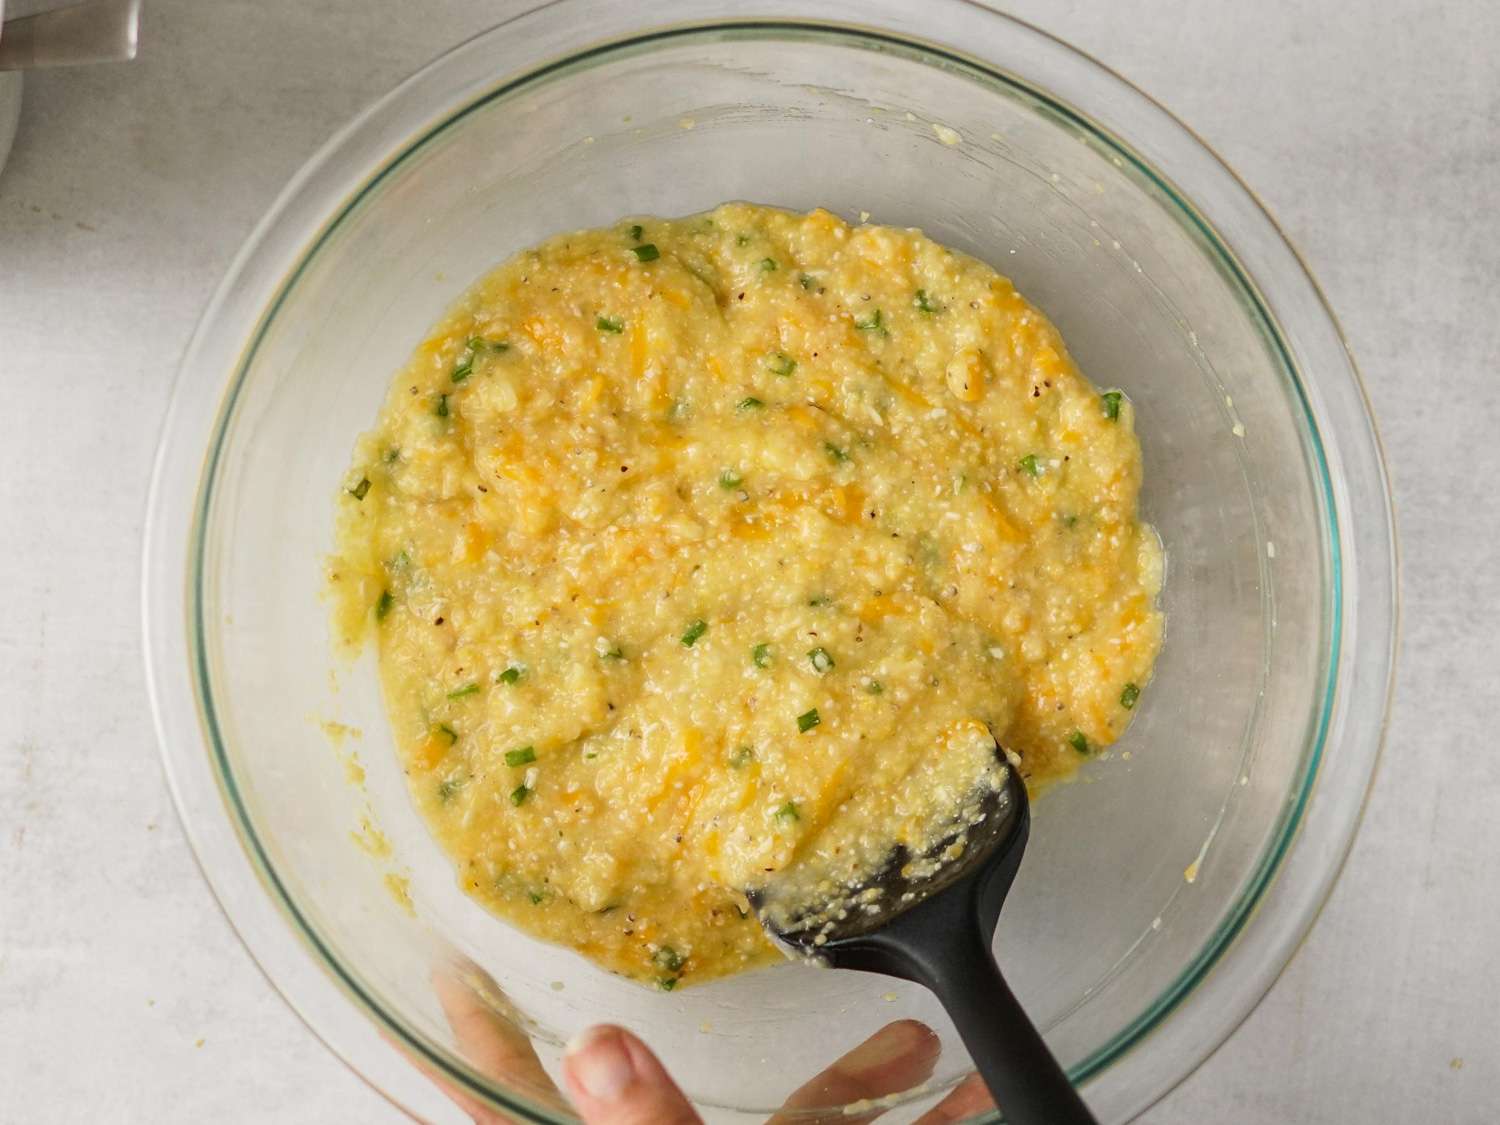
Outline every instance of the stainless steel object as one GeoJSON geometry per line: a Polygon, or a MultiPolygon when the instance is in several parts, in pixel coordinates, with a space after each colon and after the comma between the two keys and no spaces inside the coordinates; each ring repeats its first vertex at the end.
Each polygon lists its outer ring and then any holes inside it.
{"type": "Polygon", "coordinates": [[[22,87],[22,76],[18,73],[8,73],[0,72],[0,170],[3,170],[17,128],[20,110],[22,87]]]}
{"type": "Polygon", "coordinates": [[[4,0],[0,0],[0,71],[31,69],[134,59],[137,50],[141,0],[92,0],[4,21],[4,0]]]}

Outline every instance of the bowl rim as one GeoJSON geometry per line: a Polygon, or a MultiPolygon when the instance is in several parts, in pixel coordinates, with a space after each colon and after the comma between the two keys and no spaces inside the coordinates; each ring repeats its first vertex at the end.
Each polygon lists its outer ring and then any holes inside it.
{"type": "MultiPolygon", "coordinates": [[[[333,989],[355,1018],[380,1024],[415,1059],[496,1108],[539,1121],[570,1121],[495,1084],[391,1015],[323,943],[275,872],[235,787],[216,722],[206,663],[199,592],[207,510],[225,428],[256,345],[301,271],[349,212],[397,166],[468,113],[568,67],[690,35],[786,34],[862,39],[981,75],[1038,102],[1120,154],[1171,198],[1235,276],[1299,396],[1323,492],[1331,626],[1325,691],[1301,785],[1255,875],[1207,944],[1147,1011],[1074,1068],[1074,1078],[1131,1116],[1182,1080],[1230,1034],[1279,975],[1326,899],[1353,839],[1380,751],[1393,682],[1398,598],[1394,521],[1383,456],[1363,386],[1333,314],[1296,251],[1248,188],[1202,140],[1122,77],[1044,31],[969,0],[937,0],[954,17],[975,13],[1082,70],[1087,81],[1136,100],[1158,124],[1199,153],[1248,203],[1247,215],[1285,256],[1277,282],[1301,281],[1314,319],[1348,376],[1338,434],[1320,429],[1308,381],[1272,305],[1236,252],[1176,181],[1112,129],[1068,100],[972,52],[938,42],[901,20],[892,0],[841,0],[821,7],[858,12],[860,23],[798,18],[798,0],[769,0],[770,16],[686,19],[662,26],[653,14],[620,35],[600,37],[598,26],[572,32],[578,48],[492,80],[487,88],[451,104],[423,132],[400,135],[399,103],[472,52],[525,21],[576,14],[588,0],[556,0],[494,26],[432,62],[361,113],[302,168],[243,246],[202,317],[179,370],[153,471],[143,566],[143,619],[148,687],[161,750],[174,800],[205,877],[260,967],[309,1026],[370,1083],[405,1109],[427,1103],[411,1082],[394,1081],[363,1034],[306,997],[333,989]],[[1116,1061],[1149,1045],[1148,1035],[1214,980],[1233,1000],[1211,1021],[1200,1013],[1193,1046],[1144,1081],[1107,1083],[1116,1061]],[[1318,833],[1322,868],[1306,873],[1276,928],[1261,926],[1264,951],[1248,968],[1242,939],[1237,986],[1227,989],[1219,967],[1274,891],[1286,889],[1285,869],[1297,843],[1307,844],[1309,808],[1321,790],[1325,812],[1318,833]],[[1377,722],[1352,723],[1354,744],[1339,761],[1340,785],[1360,798],[1330,809],[1324,753],[1336,719],[1362,685],[1366,703],[1380,697],[1377,722]],[[1376,674],[1355,682],[1345,640],[1354,599],[1347,559],[1368,570],[1359,632],[1376,634],[1358,653],[1376,674]],[[1340,500],[1350,480],[1330,472],[1329,439],[1364,473],[1357,486],[1381,500],[1372,508],[1340,500]],[[335,208],[314,182],[352,152],[357,175],[335,208]],[[270,932],[286,924],[313,973],[288,968],[289,946],[270,932]],[[237,347],[231,324],[256,325],[237,347]],[[297,232],[268,247],[280,224],[297,232]]],[[[672,0],[655,8],[703,12],[707,5],[672,0]]],[[[1332,364],[1320,378],[1338,381],[1332,364]]]]}

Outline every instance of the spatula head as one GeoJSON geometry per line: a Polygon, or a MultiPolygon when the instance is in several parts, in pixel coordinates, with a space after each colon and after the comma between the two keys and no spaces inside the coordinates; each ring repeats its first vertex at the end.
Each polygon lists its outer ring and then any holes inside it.
{"type": "Polygon", "coordinates": [[[834,889],[819,901],[803,901],[800,891],[794,901],[774,882],[748,894],[753,908],[771,936],[795,954],[834,961],[841,943],[857,942],[892,925],[895,921],[940,894],[951,891],[977,897],[982,925],[992,930],[1022,853],[1029,828],[1029,803],[1017,759],[1012,759],[996,744],[999,767],[993,780],[976,789],[971,806],[956,826],[918,856],[900,845],[861,884],[834,889]]]}

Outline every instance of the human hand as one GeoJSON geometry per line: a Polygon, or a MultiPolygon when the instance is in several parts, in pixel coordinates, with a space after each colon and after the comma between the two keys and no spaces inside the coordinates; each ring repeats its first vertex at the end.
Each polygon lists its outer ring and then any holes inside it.
{"type": "MultiPolygon", "coordinates": [[[[563,1061],[564,1098],[546,1074],[527,1035],[501,1012],[505,998],[487,978],[472,985],[442,974],[433,981],[462,1055],[481,1073],[529,1090],[531,1099],[565,1112],[569,1100],[586,1125],[700,1125],[701,1118],[651,1050],[635,1034],[608,1024],[589,1028],[568,1044],[563,1061]]],[[[865,1113],[846,1113],[843,1106],[901,1093],[928,1079],[936,1062],[940,1045],[931,1029],[914,1020],[902,1020],[887,1025],[794,1091],[767,1125],[816,1124],[863,1125],[879,1117],[886,1107],[878,1106],[865,1113]]],[[[947,1125],[968,1119],[994,1106],[977,1074],[964,1082],[918,1120],[914,1125],[947,1125]]],[[[480,1125],[509,1125],[513,1119],[488,1107],[429,1071],[429,1076],[480,1125]]]]}
{"type": "MultiPolygon", "coordinates": [[[[652,1052],[636,1036],[621,1028],[602,1024],[589,1029],[570,1043],[564,1058],[564,1076],[568,1090],[586,1125],[700,1125],[703,1121],[652,1052]]],[[[851,1114],[838,1107],[880,1098],[909,1089],[929,1077],[940,1045],[931,1029],[916,1021],[904,1020],[887,1025],[792,1094],[767,1125],[834,1122],[862,1125],[878,1118],[885,1107],[851,1114]]],[[[988,1092],[975,1074],[919,1119],[914,1125],[951,1125],[994,1107],[988,1092]]]]}

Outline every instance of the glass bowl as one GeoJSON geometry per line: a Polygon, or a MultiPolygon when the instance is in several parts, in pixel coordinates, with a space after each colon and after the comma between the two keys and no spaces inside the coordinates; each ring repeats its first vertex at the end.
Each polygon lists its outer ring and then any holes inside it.
{"type": "MultiPolygon", "coordinates": [[[[508,927],[468,899],[407,800],[368,656],[346,668],[334,657],[321,590],[336,498],[356,435],[371,424],[389,379],[428,326],[475,276],[542,236],[635,213],[682,215],[736,198],[912,226],[994,264],[1056,322],[1086,374],[1132,397],[1145,458],[1144,511],[1167,547],[1166,644],[1127,738],[1036,805],[1032,843],[995,940],[1007,974],[1103,1121],[1127,1120],[1181,1079],[1232,1030],[1274,980],[1314,918],[1348,849],[1378,755],[1392,670],[1396,570],[1388,492],[1369,409],[1336,324],[1301,262],[1243,184],[1177,121],[1126,82],[1044,33],[965,0],[759,0],[754,19],[734,3],[666,0],[642,7],[556,0],[477,37],[421,71],[359,117],[298,174],[234,261],[184,359],[156,465],[144,572],[148,669],[159,736],[179,808],[210,884],[268,976],[322,1038],[397,1104],[428,1120],[465,1120],[418,1067],[466,1099],[531,1121],[572,1119],[548,1081],[569,1035],[602,1019],[634,1027],[658,1050],[710,1121],[757,1120],[818,1069],[892,1019],[921,1019],[942,1046],[927,1082],[888,1099],[891,1121],[912,1120],[972,1069],[940,1008],[917,986],[790,964],[671,994],[647,991],[508,927]],[[479,1050],[444,1014],[467,1003],[518,1051],[479,1050]]],[[[833,1093],[798,1113],[840,1119],[833,1093]]]]}

